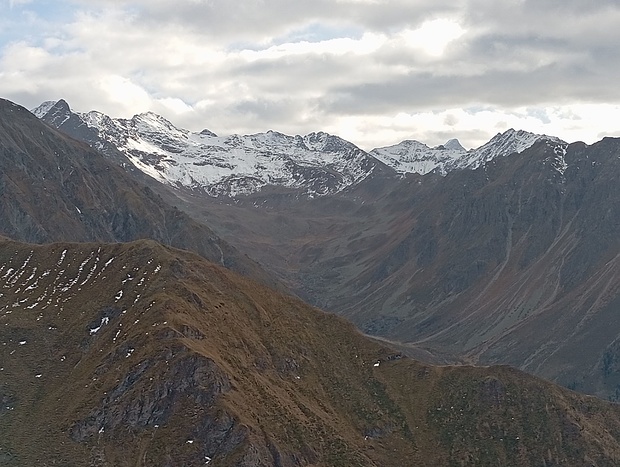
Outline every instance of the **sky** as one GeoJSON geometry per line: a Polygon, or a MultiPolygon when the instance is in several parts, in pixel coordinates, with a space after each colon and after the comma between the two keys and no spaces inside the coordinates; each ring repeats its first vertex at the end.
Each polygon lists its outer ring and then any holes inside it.
{"type": "Polygon", "coordinates": [[[620,136],[620,0],[231,0],[0,0],[0,95],[30,109],[47,100],[65,99],[75,111],[97,110],[122,119],[150,110],[163,116],[177,126],[194,131],[208,129],[221,135],[258,133],[271,129],[291,135],[322,131],[338,135],[367,150],[413,139],[435,146],[457,137],[466,148],[478,147],[499,132],[512,128],[556,136],[568,141],[596,142],[605,136],[620,136]]]}

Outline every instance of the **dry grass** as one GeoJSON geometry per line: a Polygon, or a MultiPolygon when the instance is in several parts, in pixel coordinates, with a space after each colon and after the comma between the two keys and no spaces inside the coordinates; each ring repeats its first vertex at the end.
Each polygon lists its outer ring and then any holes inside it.
{"type": "Polygon", "coordinates": [[[599,465],[610,465],[620,459],[618,419],[604,414],[620,414],[616,406],[575,394],[506,368],[434,367],[419,364],[365,338],[348,323],[203,260],[199,256],[146,241],[123,244],[57,244],[38,246],[3,241],[0,245],[0,352],[2,371],[0,395],[11,409],[0,411],[0,459],[7,465],[197,465],[210,456],[210,465],[320,465],[325,466],[484,465],[582,465],[586,457],[599,465]]]}

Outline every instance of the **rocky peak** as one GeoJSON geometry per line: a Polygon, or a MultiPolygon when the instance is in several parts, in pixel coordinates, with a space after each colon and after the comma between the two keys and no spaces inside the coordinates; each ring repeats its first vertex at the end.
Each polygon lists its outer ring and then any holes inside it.
{"type": "Polygon", "coordinates": [[[152,112],[136,115],[128,120],[111,118],[100,113],[72,114],[70,125],[60,118],[49,119],[49,112],[42,119],[77,138],[82,139],[98,149],[105,148],[107,153],[111,153],[110,146],[125,156],[121,164],[129,160],[135,168],[163,183],[202,191],[212,196],[225,196],[234,197],[255,192],[267,186],[296,191],[311,197],[338,192],[368,177],[378,162],[353,144],[324,132],[312,133],[306,136],[290,136],[271,130],[264,133],[219,137],[208,130],[197,133],[175,127],[171,122],[152,112]]]}
{"type": "Polygon", "coordinates": [[[217,134],[207,129],[203,129],[199,134],[203,136],[216,137],[217,137],[217,134]]]}
{"type": "Polygon", "coordinates": [[[64,99],[60,99],[51,106],[49,101],[43,104],[32,111],[35,115],[55,127],[60,127],[73,115],[69,105],[64,99]]]}
{"type": "Polygon", "coordinates": [[[355,145],[339,137],[323,132],[312,132],[303,138],[308,147],[314,150],[328,152],[335,152],[358,149],[355,145]]]}
{"type": "Polygon", "coordinates": [[[41,118],[50,111],[50,109],[56,105],[56,101],[46,101],[37,107],[33,109],[31,109],[31,111],[37,118],[41,118]]]}
{"type": "Polygon", "coordinates": [[[443,145],[446,149],[450,150],[465,151],[465,149],[460,143],[458,139],[454,138],[449,140],[443,145]]]}

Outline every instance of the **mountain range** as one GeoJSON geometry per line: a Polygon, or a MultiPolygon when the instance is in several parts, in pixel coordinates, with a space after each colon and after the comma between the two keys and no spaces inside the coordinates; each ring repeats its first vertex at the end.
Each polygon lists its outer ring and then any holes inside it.
{"type": "MultiPolygon", "coordinates": [[[[619,141],[609,138],[589,147],[582,143],[569,144],[553,137],[512,130],[499,134],[479,148],[467,151],[454,139],[435,149],[411,140],[390,147],[355,153],[373,168],[355,182],[308,196],[308,189],[277,177],[259,189],[236,193],[232,202],[216,196],[209,181],[199,186],[184,184],[181,178],[163,180],[154,167],[138,163],[127,142],[145,149],[147,140],[153,153],[141,153],[140,161],[156,160],[166,151],[170,166],[186,167],[184,151],[170,150],[197,136],[169,124],[144,126],[145,115],[105,126],[91,122],[113,119],[73,113],[63,100],[34,110],[43,120],[77,137],[79,128],[90,130],[89,144],[102,147],[107,143],[123,154],[131,167],[165,182],[154,190],[196,219],[206,221],[221,235],[272,273],[298,295],[313,304],[348,317],[366,333],[406,345],[404,351],[432,362],[506,363],[579,390],[614,399],[620,394],[620,381],[617,372],[619,328],[609,326],[619,291],[614,266],[620,247],[613,232],[618,232],[618,193],[611,181],[618,170],[619,141]]],[[[303,142],[307,137],[288,137],[270,132],[261,135],[229,137],[237,141],[271,141],[261,156],[244,150],[245,158],[271,157],[277,159],[291,141],[303,142]]],[[[222,158],[236,158],[241,152],[228,148],[222,158]]],[[[325,156],[326,167],[334,161],[334,151],[325,156]]],[[[195,157],[212,158],[209,148],[201,157],[199,149],[195,157]]],[[[151,114],[148,121],[165,122],[151,114]]],[[[317,163],[316,153],[305,164],[317,163]]],[[[329,146],[352,148],[351,143],[329,146]]],[[[213,142],[214,134],[204,132],[213,142]]]]}
{"type": "Polygon", "coordinates": [[[128,119],[115,119],[96,111],[85,113],[74,113],[64,100],[45,102],[31,112],[50,125],[99,149],[112,148],[121,152],[135,167],[159,181],[177,187],[203,191],[212,196],[238,197],[256,192],[267,187],[290,188],[309,198],[338,193],[358,184],[373,174],[380,173],[394,174],[439,172],[445,174],[449,171],[466,168],[472,169],[499,156],[521,152],[541,140],[548,140],[561,145],[565,143],[557,138],[520,131],[510,130],[496,136],[479,148],[467,151],[454,139],[441,146],[432,148],[416,141],[406,141],[394,146],[374,149],[369,154],[342,138],[322,132],[291,136],[272,131],[250,135],[236,135],[221,137],[206,129],[198,133],[178,128],[162,117],[153,113],[140,114],[128,119]]]}
{"type": "Polygon", "coordinates": [[[396,149],[365,152],[337,137],[320,133],[291,137],[275,133],[221,138],[207,131],[196,134],[178,129],[153,113],[118,121],[97,113],[73,114],[64,100],[45,105],[31,113],[9,101],[0,101],[0,212],[4,220],[0,250],[0,465],[206,465],[237,466],[462,465],[618,465],[620,457],[619,406],[566,389],[507,366],[470,366],[462,363],[506,363],[582,391],[613,399],[620,380],[614,316],[617,309],[618,208],[616,184],[620,141],[609,138],[591,146],[510,130],[480,148],[467,152],[455,140],[412,157],[402,148],[420,146],[406,142],[396,149]],[[239,178],[210,179],[212,165],[216,145],[221,160],[244,168],[261,159],[279,174],[260,179],[268,170],[254,165],[239,178]],[[375,339],[365,336],[342,318],[305,304],[287,291],[350,320],[375,339]],[[431,170],[412,168],[432,151],[438,156],[431,170]],[[436,366],[409,358],[410,354],[430,362],[456,362],[460,365],[436,366]]]}
{"type": "Polygon", "coordinates": [[[27,242],[74,241],[127,241],[143,238],[151,238],[166,244],[194,251],[211,260],[273,285],[278,282],[254,262],[230,246],[205,225],[197,222],[181,211],[165,202],[148,186],[127,175],[119,166],[89,147],[39,124],[38,120],[29,111],[6,100],[0,100],[0,190],[2,197],[0,204],[0,235],[27,242]]]}

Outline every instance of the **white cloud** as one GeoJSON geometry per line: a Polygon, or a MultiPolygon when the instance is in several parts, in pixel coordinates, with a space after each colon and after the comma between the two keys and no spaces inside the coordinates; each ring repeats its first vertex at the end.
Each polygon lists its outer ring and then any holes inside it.
{"type": "Polygon", "coordinates": [[[244,50],[239,54],[241,58],[250,62],[263,59],[277,60],[294,55],[321,55],[325,54],[332,55],[344,55],[348,54],[361,55],[367,55],[373,53],[385,43],[386,39],[384,36],[372,33],[366,33],[360,39],[346,38],[340,38],[314,42],[305,41],[292,43],[287,43],[271,47],[261,50],[244,50]]]}
{"type": "Polygon", "coordinates": [[[412,30],[405,30],[399,34],[405,41],[408,46],[421,50],[429,55],[438,57],[442,55],[445,49],[450,43],[463,35],[466,31],[456,21],[448,19],[436,19],[424,22],[419,28],[412,30]]]}
{"type": "Polygon", "coordinates": [[[125,108],[125,113],[131,113],[132,109],[147,108],[152,105],[153,99],[141,86],[122,76],[114,75],[110,75],[102,78],[95,83],[109,101],[125,108]]]}
{"type": "Polygon", "coordinates": [[[192,113],[194,109],[186,103],[180,99],[176,98],[164,98],[157,101],[167,109],[171,111],[177,115],[187,114],[188,113],[192,113]]]}

